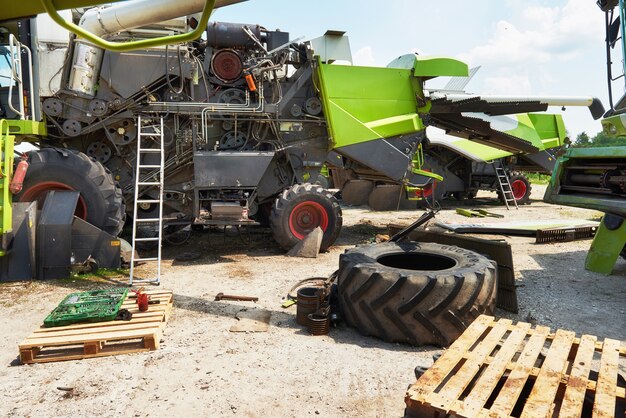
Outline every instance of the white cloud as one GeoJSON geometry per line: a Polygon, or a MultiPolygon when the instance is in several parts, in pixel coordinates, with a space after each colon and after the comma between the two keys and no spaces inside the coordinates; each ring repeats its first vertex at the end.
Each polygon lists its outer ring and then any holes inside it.
{"type": "Polygon", "coordinates": [[[365,66],[375,66],[376,62],[373,53],[372,46],[365,46],[357,51],[353,55],[353,61],[354,65],[365,66]]]}
{"type": "Polygon", "coordinates": [[[500,76],[491,76],[484,78],[484,90],[481,89],[481,93],[486,94],[501,94],[504,92],[511,95],[530,95],[532,91],[531,81],[527,75],[504,75],[500,76]]]}
{"type": "Polygon", "coordinates": [[[568,0],[564,7],[552,7],[530,6],[523,9],[519,17],[519,21],[513,22],[502,20],[496,23],[493,34],[486,44],[475,47],[467,53],[462,54],[458,57],[472,65],[501,65],[546,63],[555,60],[563,62],[573,59],[579,56],[584,47],[591,44],[600,45],[604,36],[603,27],[603,15],[594,3],[588,0],[568,0]]]}

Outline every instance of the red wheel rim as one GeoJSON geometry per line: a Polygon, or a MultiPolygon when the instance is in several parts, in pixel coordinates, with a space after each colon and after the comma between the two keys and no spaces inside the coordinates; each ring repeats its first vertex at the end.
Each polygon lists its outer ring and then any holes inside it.
{"type": "Polygon", "coordinates": [[[521,199],[526,195],[527,189],[526,183],[523,181],[518,179],[514,181],[511,185],[514,197],[517,201],[521,199]]]}
{"type": "MultiPolygon", "coordinates": [[[[48,182],[42,182],[34,185],[24,191],[21,195],[19,199],[20,202],[28,202],[37,201],[39,209],[43,207],[43,203],[48,192],[54,190],[66,190],[73,191],[75,189],[63,183],[50,181],[48,182]]],[[[78,201],[74,215],[86,221],[87,218],[87,206],[81,194],[78,201]]]]}
{"type": "Polygon", "coordinates": [[[313,201],[305,201],[294,207],[289,217],[289,227],[292,234],[298,239],[302,239],[309,233],[319,226],[325,232],[328,227],[329,220],[327,212],[321,204],[313,201]]]}
{"type": "Polygon", "coordinates": [[[422,196],[425,198],[427,198],[433,195],[434,191],[434,188],[437,186],[433,183],[432,183],[430,184],[429,184],[422,189],[422,196]]]}

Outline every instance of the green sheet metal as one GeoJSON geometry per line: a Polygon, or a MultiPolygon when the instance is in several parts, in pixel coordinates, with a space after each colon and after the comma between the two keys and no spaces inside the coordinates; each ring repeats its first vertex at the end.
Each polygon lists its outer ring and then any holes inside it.
{"type": "Polygon", "coordinates": [[[319,81],[331,138],[332,149],[344,146],[423,130],[424,126],[417,113],[417,104],[413,79],[410,70],[368,67],[333,65],[319,63],[317,73],[319,81]]]}
{"type": "MultiPolygon", "coordinates": [[[[14,150],[14,135],[10,134],[9,125],[9,121],[0,118],[0,149],[2,152],[2,157],[0,160],[0,224],[0,236],[12,231],[12,196],[10,192],[9,187],[13,172],[14,150]]],[[[0,250],[0,256],[4,256],[6,251],[0,250]]]]}
{"type": "Polygon", "coordinates": [[[387,67],[390,68],[399,68],[412,70],[415,77],[420,77],[425,80],[440,76],[455,76],[466,77],[470,74],[467,64],[461,61],[452,58],[439,56],[419,56],[415,54],[406,54],[392,61],[387,67]]]}
{"type": "Polygon", "coordinates": [[[626,114],[618,114],[605,118],[601,121],[603,128],[604,132],[610,135],[617,136],[626,136],[626,114]]]}
{"type": "Polygon", "coordinates": [[[611,274],[614,266],[620,254],[623,250],[626,244],[626,221],[618,228],[614,230],[610,230],[606,225],[603,218],[599,228],[593,240],[589,251],[586,258],[585,267],[587,270],[607,275],[611,274]]]}
{"type": "Polygon", "coordinates": [[[332,149],[348,145],[422,131],[425,127],[419,115],[420,109],[426,102],[418,103],[418,98],[424,99],[422,88],[424,79],[439,76],[467,75],[467,65],[451,58],[431,57],[418,57],[413,54],[401,57],[386,68],[323,64],[318,61],[317,76],[322,94],[325,114],[329,121],[329,129],[332,141],[332,149]]]}

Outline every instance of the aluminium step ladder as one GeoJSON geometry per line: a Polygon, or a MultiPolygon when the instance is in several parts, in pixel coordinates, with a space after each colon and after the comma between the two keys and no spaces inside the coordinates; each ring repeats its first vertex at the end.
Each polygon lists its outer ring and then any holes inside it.
{"type": "Polygon", "coordinates": [[[158,124],[154,124],[155,117],[139,115],[137,123],[138,127],[134,200],[132,248],[129,283],[132,287],[134,282],[139,283],[148,283],[159,285],[161,274],[161,258],[163,226],[163,200],[164,178],[164,122],[161,116],[158,124]],[[151,278],[135,278],[135,262],[156,263],[156,276],[151,278]],[[156,257],[136,257],[136,244],[141,242],[153,242],[158,244],[156,257]],[[140,205],[158,205],[158,218],[138,218],[138,209],[140,205]],[[152,226],[156,228],[156,236],[144,237],[138,237],[137,233],[140,226],[152,226]],[[146,198],[147,192],[158,187],[158,198],[146,198]],[[147,157],[160,162],[152,162],[148,163],[144,161],[147,157]],[[156,145],[156,148],[149,147],[156,145]]]}
{"type": "Polygon", "coordinates": [[[494,165],[497,179],[502,196],[507,210],[510,210],[510,207],[513,206],[518,210],[518,205],[511,186],[509,178],[506,172],[501,163],[495,162],[494,165]]]}

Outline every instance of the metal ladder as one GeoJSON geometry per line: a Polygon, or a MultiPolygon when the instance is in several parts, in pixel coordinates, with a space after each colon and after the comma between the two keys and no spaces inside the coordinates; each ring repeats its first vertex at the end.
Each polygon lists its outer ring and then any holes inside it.
{"type": "Polygon", "coordinates": [[[500,163],[496,162],[494,164],[496,175],[501,193],[507,210],[510,210],[510,207],[513,206],[518,210],[518,205],[514,195],[512,189],[509,178],[505,170],[500,163]]]}
{"type": "Polygon", "coordinates": [[[144,119],[139,114],[137,124],[138,126],[135,183],[132,246],[133,250],[131,258],[129,283],[132,287],[133,282],[160,285],[161,269],[161,255],[163,224],[164,154],[164,137],[163,120],[161,116],[159,124],[143,124],[146,120],[151,123],[156,118],[148,116],[144,119]],[[156,277],[150,278],[139,278],[135,279],[134,274],[135,262],[151,262],[156,263],[156,277]],[[135,250],[137,242],[158,242],[157,257],[135,257],[135,250]],[[158,204],[158,218],[138,218],[138,207],[143,204],[158,204]],[[138,225],[155,225],[157,229],[157,237],[137,237],[138,225]],[[151,189],[158,186],[158,199],[139,199],[151,189]],[[158,155],[160,163],[156,164],[147,164],[142,160],[149,155],[158,155]],[[154,143],[158,142],[157,148],[149,148],[150,142],[154,143]]]}

